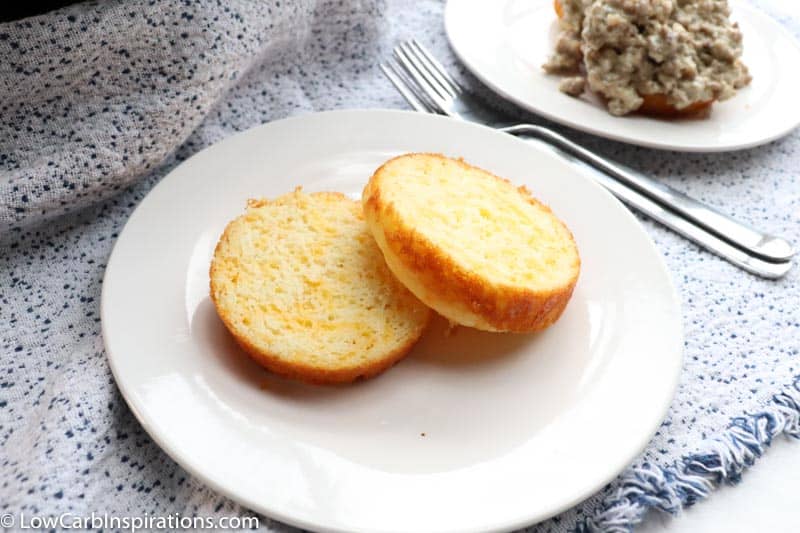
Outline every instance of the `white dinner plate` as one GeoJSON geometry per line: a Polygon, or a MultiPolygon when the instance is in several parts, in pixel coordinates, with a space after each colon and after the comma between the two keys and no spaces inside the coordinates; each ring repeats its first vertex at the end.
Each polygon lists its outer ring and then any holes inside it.
{"type": "Polygon", "coordinates": [[[105,274],[102,299],[103,334],[111,367],[122,394],[147,432],[178,463],[213,488],[252,509],[296,526],[325,531],[413,532],[483,531],[523,526],[574,505],[614,477],[643,449],[662,419],[673,395],[682,361],[682,334],[679,304],[663,262],[640,224],[617,200],[550,152],[488,128],[435,116],[393,111],[342,111],[306,115],[267,124],[228,138],[188,159],[163,179],[138,206],[116,243],[105,274]],[[300,185],[307,191],[340,190],[356,198],[374,169],[390,156],[409,151],[433,151],[460,157],[528,187],[560,216],[574,233],[583,260],[580,280],[563,317],[552,327],[537,335],[490,334],[462,328],[447,338],[442,322],[435,323],[408,357],[379,377],[350,386],[324,387],[304,385],[276,378],[246,358],[227,334],[208,296],[208,270],[213,248],[226,223],[244,210],[246,198],[281,195],[300,185]]]}
{"type": "Polygon", "coordinates": [[[552,52],[557,33],[557,25],[552,0],[448,0],[445,15],[447,35],[456,54],[469,70],[488,86],[507,99],[528,110],[562,124],[607,138],[653,148],[693,152],[731,151],[760,145],[784,136],[800,124],[800,107],[797,89],[800,85],[800,45],[782,26],[755,8],[739,0],[732,1],[733,19],[739,22],[744,38],[743,59],[753,75],[753,82],[730,100],[715,103],[710,118],[672,121],[633,115],[622,117],[611,116],[601,104],[586,97],[577,100],[557,90],[561,77],[545,74],[541,67],[552,52]]]}

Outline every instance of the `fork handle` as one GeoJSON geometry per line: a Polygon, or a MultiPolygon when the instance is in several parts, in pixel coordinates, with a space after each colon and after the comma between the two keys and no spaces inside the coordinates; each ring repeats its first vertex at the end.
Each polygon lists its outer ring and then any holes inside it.
{"type": "Polygon", "coordinates": [[[633,189],[653,202],[680,215],[711,233],[719,239],[739,248],[764,261],[782,263],[790,260],[795,253],[790,244],[784,239],[760,232],[753,228],[738,222],[730,217],[678,191],[629,168],[604,158],[586,149],[563,136],[545,127],[528,124],[520,124],[501,129],[516,136],[529,136],[542,140],[633,189]]]}

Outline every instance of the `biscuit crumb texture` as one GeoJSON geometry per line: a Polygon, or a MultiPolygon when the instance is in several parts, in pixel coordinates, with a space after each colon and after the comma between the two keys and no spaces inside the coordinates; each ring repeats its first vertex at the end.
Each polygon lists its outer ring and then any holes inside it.
{"type": "Polygon", "coordinates": [[[300,189],[273,200],[250,200],[246,212],[227,226],[215,250],[210,271],[211,296],[220,318],[245,351],[256,361],[277,374],[312,383],[344,383],[376,375],[402,358],[420,337],[429,319],[430,311],[392,275],[365,223],[360,204],[338,193],[303,193],[300,189]]]}
{"type": "Polygon", "coordinates": [[[435,154],[408,154],[388,161],[374,173],[364,191],[362,199],[367,222],[392,271],[421,300],[452,322],[488,331],[529,332],[543,329],[557,320],[571,296],[579,276],[580,258],[572,234],[547,206],[533,198],[527,190],[462,161],[435,154]]]}

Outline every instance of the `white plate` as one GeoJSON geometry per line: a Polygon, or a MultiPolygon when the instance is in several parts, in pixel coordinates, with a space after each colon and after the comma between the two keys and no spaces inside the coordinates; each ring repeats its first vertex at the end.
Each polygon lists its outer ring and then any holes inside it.
{"type": "Polygon", "coordinates": [[[211,487],[257,511],[301,527],[334,531],[475,531],[522,526],[569,507],[599,489],[642,450],[666,413],[681,365],[682,337],[679,305],[662,260],[636,219],[609,194],[548,152],[501,133],[436,116],[388,111],[350,111],[313,114],[267,124],[230,138],[199,153],[176,168],[141,202],[117,241],[105,275],[102,303],[103,333],[112,370],[126,400],[146,430],[172,458],[211,487]],[[246,359],[225,331],[208,297],[208,268],[213,248],[226,222],[241,213],[248,197],[280,195],[302,184],[306,190],[340,190],[356,197],[374,169],[389,156],[407,151],[435,151],[461,157],[524,185],[551,205],[574,232],[583,258],[582,273],[572,301],[558,324],[538,335],[499,335],[461,329],[448,339],[437,322],[407,359],[375,379],[348,387],[307,386],[277,379],[246,359]]]}
{"type": "Polygon", "coordinates": [[[569,97],[558,90],[559,77],[545,74],[541,67],[551,53],[557,32],[553,0],[449,0],[446,7],[445,21],[448,38],[457,55],[474,74],[496,92],[520,106],[562,124],[607,138],[648,147],[693,152],[731,151],[763,144],[785,135],[800,124],[800,107],[797,88],[800,84],[800,46],[782,26],[758,10],[741,1],[732,1],[733,19],[739,22],[744,38],[744,60],[753,75],[753,82],[730,100],[715,104],[710,118],[702,120],[667,121],[639,116],[613,117],[597,102],[569,97]]]}

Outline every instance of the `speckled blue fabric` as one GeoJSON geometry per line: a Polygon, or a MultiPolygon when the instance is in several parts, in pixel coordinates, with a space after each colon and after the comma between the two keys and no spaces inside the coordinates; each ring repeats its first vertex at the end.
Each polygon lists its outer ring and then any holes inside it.
{"type": "MultiPolygon", "coordinates": [[[[416,35],[453,69],[458,68],[445,42],[442,19],[443,3],[437,0],[127,1],[85,2],[53,13],[0,25],[0,428],[0,512],[52,515],[103,512],[119,515],[168,514],[218,516],[250,513],[192,478],[161,451],[139,425],[118,392],[106,362],[100,331],[99,298],[104,267],[112,246],[132,210],[156,182],[184,158],[230,134],[273,119],[316,110],[359,107],[406,107],[375,65],[399,39],[416,35]]],[[[676,485],[677,474],[708,469],[710,483],[738,480],[738,465],[760,455],[755,445],[797,430],[791,395],[776,404],[776,394],[790,386],[800,371],[800,275],[797,268],[780,282],[767,281],[748,275],[649,221],[642,220],[669,267],[684,304],[685,365],[677,395],[667,417],[646,451],[623,476],[587,502],[534,528],[538,531],[568,531],[576,527],[624,531],[642,518],[630,505],[673,511],[702,497],[676,485]],[[744,452],[730,467],[716,465],[713,451],[735,436],[744,452]],[[785,413],[781,420],[738,419],[743,414],[785,413]],[[626,511],[609,518],[608,511],[624,507],[626,511]]],[[[724,155],[679,154],[652,151],[561,130],[589,147],[625,162],[745,221],[800,244],[800,132],[760,148],[724,155]]],[[[764,1],[759,4],[799,36],[800,22],[789,3],[764,1]]],[[[264,518],[264,529],[284,531],[287,527],[264,518]]]]}

